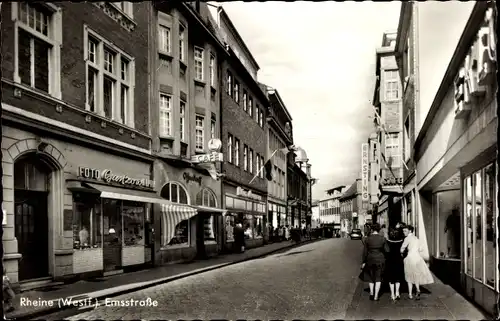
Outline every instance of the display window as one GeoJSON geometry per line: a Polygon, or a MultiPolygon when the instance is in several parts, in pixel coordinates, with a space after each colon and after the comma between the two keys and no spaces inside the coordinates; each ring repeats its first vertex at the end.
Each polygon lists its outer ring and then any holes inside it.
{"type": "Polygon", "coordinates": [[[174,236],[167,242],[169,243],[162,245],[164,246],[185,245],[189,245],[190,230],[189,227],[189,219],[185,219],[187,220],[183,220],[176,225],[174,231],[174,236]]]}
{"type": "Polygon", "coordinates": [[[254,237],[257,238],[262,238],[263,236],[263,217],[260,215],[255,215],[253,218],[254,233],[254,237]]]}
{"type": "Polygon", "coordinates": [[[231,214],[227,213],[224,218],[225,222],[226,237],[226,241],[234,241],[234,229],[236,224],[235,221],[235,216],[231,214]]]}
{"type": "Polygon", "coordinates": [[[121,212],[123,227],[123,242],[124,246],[136,246],[140,245],[144,246],[145,242],[144,237],[144,223],[146,207],[144,203],[133,202],[129,201],[123,201],[121,205],[121,212]]]}
{"type": "Polygon", "coordinates": [[[243,227],[244,231],[245,239],[253,239],[254,237],[254,224],[253,215],[248,214],[244,214],[246,215],[243,215],[243,227]]]}
{"type": "Polygon", "coordinates": [[[73,198],[74,203],[73,220],[73,246],[74,250],[83,250],[91,248],[102,248],[102,216],[100,199],[97,197],[89,195],[75,194],[73,198]]]}
{"type": "Polygon", "coordinates": [[[495,223],[498,215],[495,202],[496,196],[496,168],[494,163],[492,163],[466,177],[463,181],[463,206],[465,211],[464,220],[464,225],[466,226],[464,240],[465,270],[468,275],[481,282],[493,288],[497,287],[498,279],[498,248],[496,244],[497,227],[495,223]]]}
{"type": "Polygon", "coordinates": [[[436,193],[434,210],[435,212],[436,234],[437,238],[436,241],[437,247],[436,256],[440,258],[447,258],[460,259],[461,226],[460,221],[460,190],[450,190],[436,193]]]}
{"type": "Polygon", "coordinates": [[[216,242],[215,236],[216,234],[216,227],[215,220],[216,218],[214,214],[210,214],[209,216],[205,217],[204,218],[204,241],[210,243],[216,242]]]}

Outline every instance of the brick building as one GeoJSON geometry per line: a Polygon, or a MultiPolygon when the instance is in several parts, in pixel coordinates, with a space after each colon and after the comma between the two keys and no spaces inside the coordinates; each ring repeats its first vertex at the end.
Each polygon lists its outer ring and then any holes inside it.
{"type": "Polygon", "coordinates": [[[12,3],[2,5],[2,94],[3,209],[7,215],[3,227],[4,262],[8,275],[14,283],[22,282],[27,287],[32,280],[42,283],[88,273],[119,272],[124,268],[148,263],[151,259],[147,230],[152,199],[157,198],[154,188],[148,101],[140,98],[148,96],[148,3],[107,2],[91,3],[12,3]]]}
{"type": "Polygon", "coordinates": [[[224,161],[222,165],[223,181],[222,190],[223,204],[228,213],[225,217],[226,236],[225,238],[226,248],[230,249],[234,240],[232,230],[236,223],[241,222],[245,230],[246,246],[251,247],[262,245],[264,240],[267,193],[267,181],[264,176],[264,171],[258,172],[264,164],[267,154],[266,123],[268,101],[266,95],[261,89],[257,80],[258,65],[225,11],[220,6],[216,12],[218,24],[216,30],[221,40],[226,44],[227,54],[226,58],[221,64],[221,113],[222,117],[221,130],[221,138],[223,146],[224,161]]]}
{"type": "Polygon", "coordinates": [[[378,138],[380,149],[380,177],[379,181],[381,190],[381,195],[378,206],[378,211],[379,223],[397,222],[401,220],[401,206],[400,197],[402,194],[403,166],[401,153],[402,137],[402,116],[401,112],[402,106],[400,78],[395,56],[395,46],[396,32],[386,32],[383,36],[381,47],[376,49],[376,83],[372,102],[377,114],[376,121],[380,129],[378,132],[378,138]]]}
{"type": "Polygon", "coordinates": [[[287,214],[287,224],[291,227],[297,227],[302,228],[306,226],[307,220],[307,215],[310,211],[308,193],[309,182],[308,175],[304,170],[311,169],[301,165],[307,162],[307,157],[304,150],[299,148],[297,152],[289,152],[287,159],[287,205],[288,209],[287,214]]]}

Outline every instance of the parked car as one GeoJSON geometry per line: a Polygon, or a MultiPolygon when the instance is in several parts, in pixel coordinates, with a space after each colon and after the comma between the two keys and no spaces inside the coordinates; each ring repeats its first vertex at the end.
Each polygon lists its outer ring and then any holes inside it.
{"type": "Polygon", "coordinates": [[[360,229],[353,229],[350,234],[351,241],[352,240],[361,240],[363,236],[363,235],[360,229]]]}

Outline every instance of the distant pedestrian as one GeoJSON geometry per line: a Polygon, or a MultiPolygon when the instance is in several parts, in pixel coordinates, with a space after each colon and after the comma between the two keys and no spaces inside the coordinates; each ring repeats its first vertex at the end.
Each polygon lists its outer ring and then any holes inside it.
{"type": "Polygon", "coordinates": [[[389,247],[389,251],[386,256],[385,281],[388,281],[390,289],[391,295],[391,299],[394,301],[400,299],[400,284],[405,281],[404,266],[403,258],[400,253],[401,247],[403,243],[404,237],[403,233],[401,228],[398,228],[399,224],[394,228],[389,232],[389,236],[387,239],[389,247]]]}
{"type": "Polygon", "coordinates": [[[245,232],[241,223],[237,223],[234,230],[234,238],[235,250],[240,253],[243,253],[245,250],[245,232]]]}
{"type": "Polygon", "coordinates": [[[428,267],[421,254],[423,251],[418,238],[413,234],[414,230],[413,226],[409,225],[403,228],[404,235],[406,236],[402,245],[400,252],[403,254],[407,248],[408,253],[404,261],[404,266],[405,278],[408,284],[409,298],[413,298],[412,293],[413,285],[415,285],[416,291],[416,299],[420,300],[420,285],[430,284],[434,283],[432,275],[428,267]]]}
{"type": "Polygon", "coordinates": [[[288,225],[287,224],[284,228],[284,232],[285,240],[288,240],[286,241],[290,240],[290,229],[288,225]]]}
{"type": "Polygon", "coordinates": [[[364,243],[363,260],[361,267],[362,271],[360,277],[364,282],[369,282],[370,294],[370,300],[378,301],[382,278],[385,266],[385,253],[389,252],[389,247],[384,237],[379,234],[380,230],[380,224],[373,224],[371,228],[371,235],[367,237],[364,243]]]}

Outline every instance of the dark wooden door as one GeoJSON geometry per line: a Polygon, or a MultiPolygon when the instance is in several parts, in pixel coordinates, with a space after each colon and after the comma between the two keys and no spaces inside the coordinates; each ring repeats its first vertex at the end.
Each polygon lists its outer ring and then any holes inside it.
{"type": "Polygon", "coordinates": [[[37,191],[15,190],[15,234],[18,244],[18,250],[22,257],[19,263],[19,281],[45,277],[49,275],[48,258],[48,214],[47,205],[48,193],[37,191]]]}
{"type": "Polygon", "coordinates": [[[103,205],[104,217],[105,222],[104,225],[105,230],[104,232],[103,259],[104,271],[111,271],[120,269],[122,265],[122,225],[120,212],[121,204],[116,200],[106,200],[103,205]]]}

